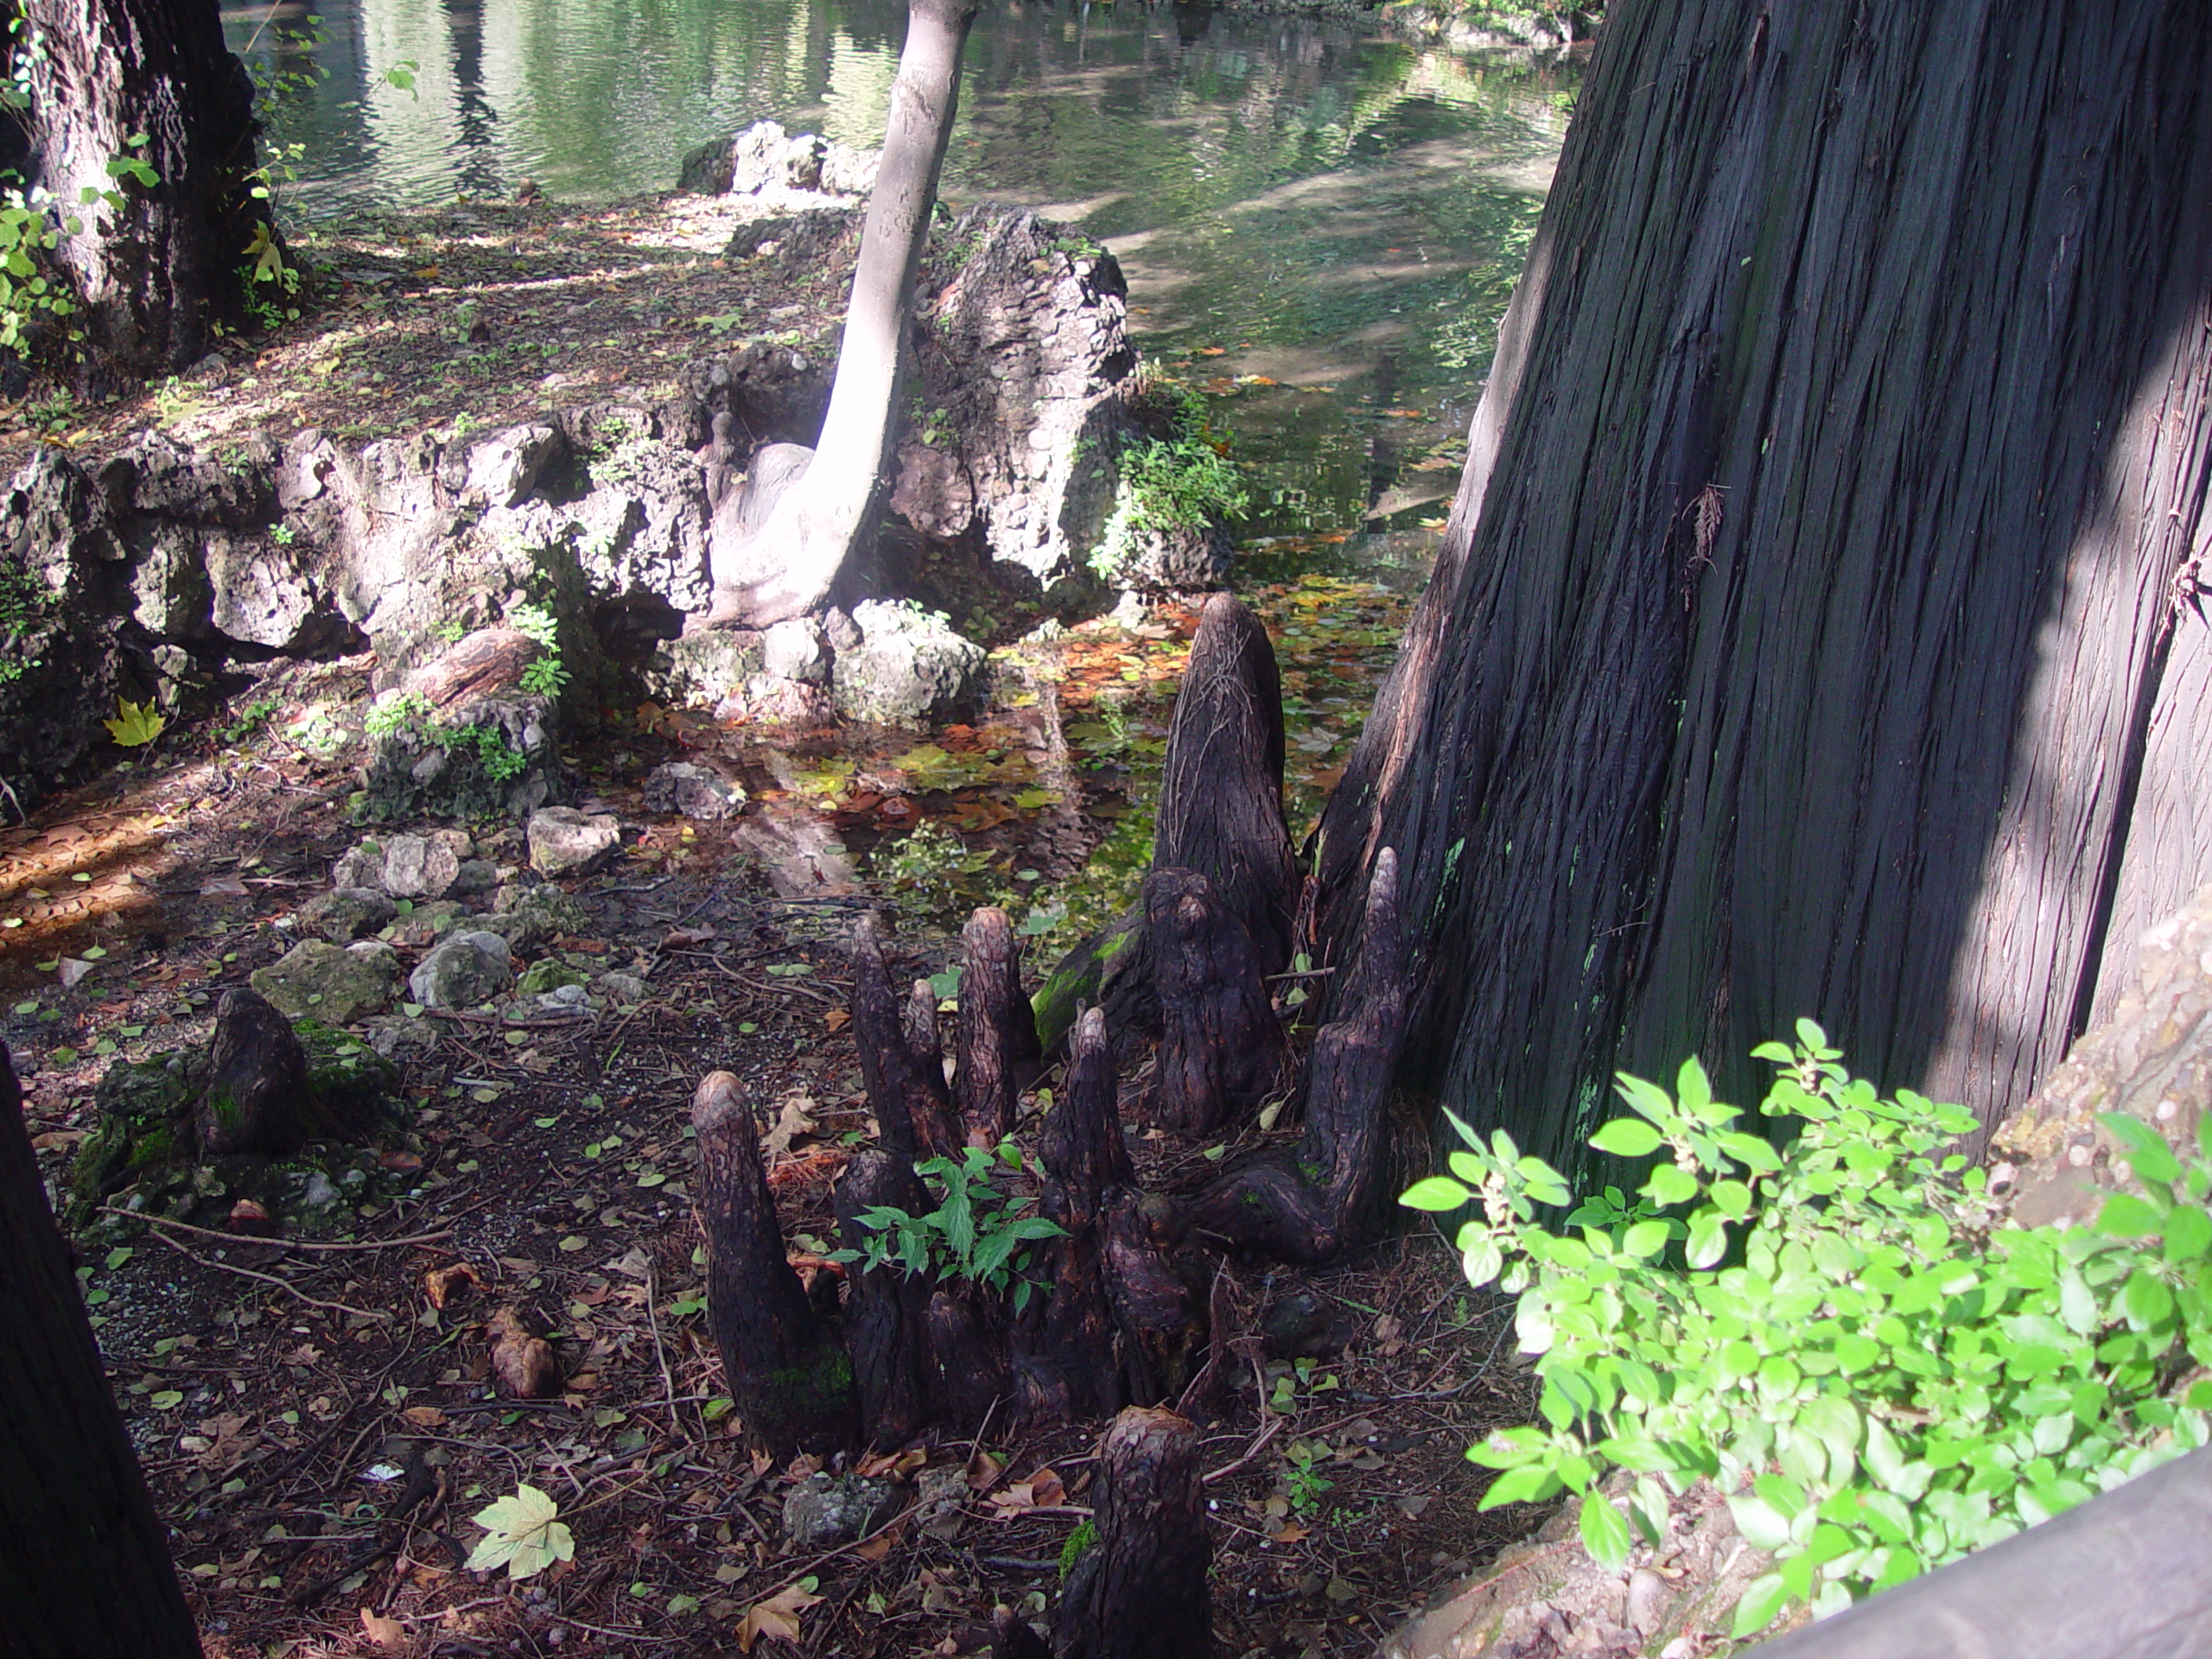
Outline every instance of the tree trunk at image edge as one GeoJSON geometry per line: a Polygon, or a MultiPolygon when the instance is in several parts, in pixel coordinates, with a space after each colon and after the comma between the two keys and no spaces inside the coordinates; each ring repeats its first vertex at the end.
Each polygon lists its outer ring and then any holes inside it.
{"type": "Polygon", "coordinates": [[[959,65],[978,0],[909,0],[907,34],[892,90],[885,145],[865,221],[829,408],[813,459],[780,495],[757,531],[744,531],[737,513],[744,493],[733,491],[715,517],[709,549],[716,596],[705,621],[763,626],[805,613],[823,601],[849,557],[872,531],[896,421],[908,321],[957,104],[959,65]]]}
{"type": "Polygon", "coordinates": [[[171,1564],[164,1528],[157,1519],[105,1377],[63,1240],[51,1217],[22,1114],[20,1091],[3,1046],[0,1046],[0,1327],[9,1333],[0,1350],[0,1655],[8,1659],[199,1659],[201,1650],[171,1564]]]}
{"type": "Polygon", "coordinates": [[[2023,8],[1984,0],[1627,0],[1609,12],[1525,275],[1507,317],[1436,573],[1321,830],[1323,936],[1347,950],[1374,850],[1398,849],[1416,961],[1414,1022],[1401,1078],[1545,1155],[1573,1162],[1618,1068],[1663,1076],[1698,1052],[1728,1098],[1755,1101],[1766,1078],[1745,1052],[1812,1014],[1863,1075],[1968,1104],[1986,1126],[2023,1097],[2126,979],[2136,933],[2212,876],[2212,640],[2205,600],[2208,366],[2212,366],[2212,28],[2200,0],[2089,0],[2023,8]]]}
{"type": "Polygon", "coordinates": [[[37,180],[82,226],[54,251],[87,308],[80,318],[91,379],[98,388],[111,388],[120,377],[160,374],[190,364],[211,347],[214,324],[239,325],[256,230],[266,212],[250,194],[256,164],[251,83],[242,64],[225,48],[216,0],[25,0],[25,32],[37,180]],[[153,184],[110,173],[110,162],[134,157],[156,175],[153,184]],[[84,198],[87,189],[117,197],[121,204],[84,198]]]}

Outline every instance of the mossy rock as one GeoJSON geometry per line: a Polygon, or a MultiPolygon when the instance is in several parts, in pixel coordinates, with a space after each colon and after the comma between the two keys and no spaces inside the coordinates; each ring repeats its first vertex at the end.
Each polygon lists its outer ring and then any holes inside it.
{"type": "Polygon", "coordinates": [[[585,974],[552,957],[545,957],[533,963],[523,972],[517,983],[517,994],[525,995],[543,995],[562,987],[588,985],[588,978],[585,974]]]}
{"type": "Polygon", "coordinates": [[[202,1056],[178,1053],[140,1062],[120,1060],[111,1065],[96,1087],[97,1125],[78,1148],[68,1179],[67,1217],[73,1224],[83,1224],[108,1196],[156,1170],[187,1159],[192,1144],[188,1119],[201,1085],[202,1056]]]}

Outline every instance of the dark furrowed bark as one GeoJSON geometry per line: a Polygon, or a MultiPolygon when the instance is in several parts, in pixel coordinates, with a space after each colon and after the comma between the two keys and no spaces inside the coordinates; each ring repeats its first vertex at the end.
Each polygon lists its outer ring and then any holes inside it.
{"type": "Polygon", "coordinates": [[[1293,1160],[1262,1160],[1231,1172],[1192,1205],[1192,1225],[1232,1248],[1310,1264],[1325,1261],[1379,1229],[1388,1169],[1387,1127],[1393,1079],[1406,1032],[1407,944],[1398,899],[1396,855],[1384,848],[1374,863],[1357,959],[1347,978],[1342,1014],[1317,1033],[1299,1089],[1305,1128],[1293,1160]]]}
{"type": "Polygon", "coordinates": [[[277,1009],[250,988],[232,988],[223,994],[208,1048],[209,1079],[194,1109],[194,1128],[201,1153],[210,1155],[248,1154],[282,1157],[297,1152],[307,1138],[308,1080],[306,1056],[289,1021],[277,1009]]]}
{"type": "Polygon", "coordinates": [[[934,1046],[934,1013],[926,1033],[908,1015],[884,962],[880,920],[871,912],[864,914],[855,926],[853,945],[854,979],[853,1027],[866,1090],[885,1146],[909,1161],[942,1155],[957,1156],[963,1141],[934,1046]]]}
{"type": "Polygon", "coordinates": [[[1696,1051],[1727,1098],[1764,1089],[1748,1049],[1812,1014],[1865,1074],[1967,1103],[1987,1124],[2022,1097],[2126,971],[2133,929],[2212,877],[2212,719],[2202,712],[2212,631],[2176,594],[2206,524],[2208,273],[2212,271],[2212,42],[2187,0],[2110,0],[2021,10],[1967,0],[1777,9],[1756,0],[1626,1],[1611,12],[1470,442],[1471,460],[1432,586],[1322,828],[1323,933],[1340,947],[1373,849],[1400,849],[1419,973],[1411,1082],[1562,1166],[1574,1166],[1617,1067],[1661,1076],[1696,1051]]]}
{"type": "Polygon", "coordinates": [[[734,1075],[715,1071],[701,1081],[691,1110],[698,1148],[697,1211],[708,1247],[708,1316],[734,1401],[747,1431],[777,1455],[847,1448],[855,1443],[857,1427],[851,1369],[842,1349],[821,1323],[787,1259],[758,1147],[760,1131],[734,1075]]]}
{"type": "Polygon", "coordinates": [[[1035,1418],[1103,1414],[1127,1402],[1115,1305],[1107,1285],[1103,1220],[1107,1194],[1133,1179],[1120,1128],[1112,1049],[1101,1013],[1094,1008],[1078,1023],[1065,1073],[1040,1134],[1038,1154],[1045,1173],[1039,1213],[1065,1230],[1065,1236],[1046,1241],[1039,1254],[1046,1293],[1017,1330],[1017,1364],[1032,1379],[1024,1410],[1035,1418]]]}
{"type": "Polygon", "coordinates": [[[1289,964],[1298,881],[1281,805],[1284,744],[1279,671],[1266,632],[1245,607],[1227,594],[1218,594],[1205,607],[1172,721],[1159,798],[1152,869],[1194,869],[1208,880],[1215,896],[1249,933],[1265,975],[1279,973],[1289,964]]]}
{"type": "Polygon", "coordinates": [[[1125,1188],[1114,1191],[1107,1199],[1103,1226],[1105,1280],[1120,1332],[1128,1398],[1142,1405],[1176,1398],[1192,1377],[1195,1357],[1207,1338],[1205,1300],[1184,1274],[1185,1224],[1167,1198],[1125,1188]]]}
{"type": "Polygon", "coordinates": [[[1095,1510],[1096,1538],[1071,1573],[1057,1617],[1054,1650],[1058,1659],[1203,1659],[1213,1651],[1206,1581],[1211,1551],[1204,1518],[1197,1430],[1170,1410],[1131,1407],[1118,1415],[1101,1441],[1095,1510]]]}
{"type": "MultiPolygon", "coordinates": [[[[928,1426],[931,1408],[921,1368],[924,1317],[933,1281],[928,1275],[907,1274],[893,1264],[868,1268],[857,1262],[849,1268],[850,1294],[844,1318],[844,1334],[856,1384],[862,1437],[866,1443],[886,1449],[906,1444],[928,1426]]],[[[856,1154],[841,1177],[832,1199],[843,1248],[865,1252],[877,1231],[860,1221],[862,1211],[887,1206],[918,1215],[931,1207],[928,1195],[909,1164],[887,1151],[872,1148],[856,1154]]]]}
{"type": "Polygon", "coordinates": [[[110,1389],[63,1240],[50,1214],[21,1108],[21,1093],[4,1046],[0,1045],[0,1325],[9,1334],[0,1351],[0,1649],[30,1659],[200,1659],[201,1650],[171,1564],[163,1527],[156,1515],[110,1389]]]}
{"type": "Polygon", "coordinates": [[[976,909],[963,931],[963,969],[960,988],[957,1086],[961,1112],[971,1142],[994,1146],[1013,1130],[1019,1094],[1038,1074],[1039,1053],[1033,1015],[1020,987],[1021,951],[1009,917],[1001,908],[976,909]]]}
{"type": "Polygon", "coordinates": [[[1152,1124],[1181,1135],[1209,1136],[1241,1127],[1257,1113],[1263,1101],[1287,1088],[1293,1066],[1288,1046],[1273,1010],[1252,938],[1235,916],[1214,899],[1205,878],[1193,871],[1156,868],[1144,880],[1143,901],[1163,1032],[1144,1116],[1152,1124]]]}

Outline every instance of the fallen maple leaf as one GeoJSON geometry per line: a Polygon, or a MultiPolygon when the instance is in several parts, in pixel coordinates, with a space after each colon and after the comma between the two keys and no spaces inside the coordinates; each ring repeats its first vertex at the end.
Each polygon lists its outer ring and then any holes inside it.
{"type": "Polygon", "coordinates": [[[800,1614],[823,1599],[806,1588],[817,1581],[809,1577],[749,1607],[737,1626],[736,1639],[741,1651],[749,1655],[755,1642],[762,1636],[772,1636],[797,1644],[800,1636],[800,1614]]]}

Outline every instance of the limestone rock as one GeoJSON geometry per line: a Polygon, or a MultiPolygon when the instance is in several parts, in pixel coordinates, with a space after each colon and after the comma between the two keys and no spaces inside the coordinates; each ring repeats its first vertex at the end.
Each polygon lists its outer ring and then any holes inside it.
{"type": "Polygon", "coordinates": [[[289,1019],[311,1018],[326,1025],[342,1026],[390,1007],[399,980],[399,961],[390,947],[371,940],[344,947],[323,939],[302,941],[277,962],[257,970],[249,977],[252,988],[289,1019]]]}
{"type": "Polygon", "coordinates": [[[645,808],[655,812],[678,815],[702,822],[718,821],[735,816],[747,800],[743,789],[708,767],[688,762],[670,762],[653,768],[644,782],[643,793],[645,808]]]}
{"type": "Polygon", "coordinates": [[[899,1494],[887,1482],[852,1474],[841,1476],[817,1473],[793,1488],[785,1498],[782,1517],[788,1543],[794,1549],[810,1550],[833,1548],[857,1541],[892,1517],[902,1505],[899,1494]]]}
{"type": "Polygon", "coordinates": [[[506,939],[488,930],[474,930],[453,935],[440,942],[417,965],[408,982],[413,1000],[427,1008],[454,1010],[475,1007],[502,993],[513,980],[512,961],[506,939]]]}
{"type": "Polygon", "coordinates": [[[583,873],[605,861],[620,844],[620,823],[611,814],[588,815],[573,808],[543,808],[531,815],[526,827],[531,868],[542,876],[553,877],[583,873]]]}
{"type": "Polygon", "coordinates": [[[822,626],[810,619],[794,618],[771,626],[762,636],[762,672],[774,677],[808,683],[827,684],[831,677],[831,655],[826,645],[822,626]]]}
{"type": "Polygon", "coordinates": [[[497,867],[486,859],[464,858],[458,862],[454,880],[447,889],[448,895],[455,897],[472,897],[493,891],[498,886],[499,879],[497,867]]]}
{"type": "Polygon", "coordinates": [[[641,1002],[646,995],[645,981],[637,975],[618,970],[609,970],[600,975],[591,982],[601,993],[621,1004],[632,1005],[641,1002]]]}
{"type": "Polygon", "coordinates": [[[835,690],[838,710],[852,720],[886,724],[924,723],[949,717],[976,698],[986,659],[985,651],[953,631],[944,620],[910,605],[868,600],[855,607],[851,615],[861,636],[857,647],[838,652],[835,690]]]}
{"type": "Polygon", "coordinates": [[[404,834],[390,836],[384,845],[383,890],[393,898],[434,899],[444,896],[459,874],[460,861],[453,840],[404,834]]]}
{"type": "Polygon", "coordinates": [[[670,706],[720,708],[736,700],[741,702],[747,683],[762,670],[761,635],[754,632],[715,631],[695,633],[664,642],[656,649],[643,670],[642,679],[649,696],[670,706]]]}
{"type": "Polygon", "coordinates": [[[377,932],[397,919],[398,912],[391,899],[377,887],[341,887],[320,895],[301,909],[300,918],[324,940],[341,945],[377,932]]]}
{"type": "Polygon", "coordinates": [[[2011,1219],[2026,1226],[2088,1219],[2113,1190],[2133,1186],[2121,1142],[2097,1121],[2101,1113],[2125,1114],[2152,1126],[2188,1160],[2195,1153],[2199,1123],[2212,1109],[2212,886],[2200,890],[2187,906],[2143,933],[2138,944],[2134,978],[2107,1021],[2086,1033],[2024,1106],[1997,1129],[1992,1141],[1991,1189],[2007,1196],[2011,1219]]]}
{"type": "Polygon", "coordinates": [[[493,914],[483,922],[484,928],[505,938],[514,953],[531,953],[551,938],[582,933],[588,925],[583,911],[572,898],[557,887],[548,885],[531,886],[512,883],[499,889],[493,898],[493,914]]]}
{"type": "Polygon", "coordinates": [[[543,423],[508,428],[478,442],[468,451],[465,490],[482,496],[487,504],[495,507],[513,506],[529,494],[550,465],[560,456],[566,448],[558,429],[543,423]]]}

